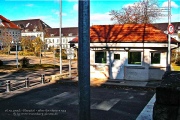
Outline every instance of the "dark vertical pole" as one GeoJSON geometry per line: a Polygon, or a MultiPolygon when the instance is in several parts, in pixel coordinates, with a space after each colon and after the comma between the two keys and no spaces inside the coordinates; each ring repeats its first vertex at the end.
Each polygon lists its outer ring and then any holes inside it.
{"type": "Polygon", "coordinates": [[[28,88],[29,88],[30,84],[29,82],[29,78],[27,76],[25,79],[25,87],[28,88]]]}
{"type": "Polygon", "coordinates": [[[79,7],[78,22],[79,34],[78,49],[78,66],[79,84],[79,120],[90,120],[90,1],[88,0],[79,0],[79,7]]]}
{"type": "Polygon", "coordinates": [[[45,75],[43,73],[41,76],[41,84],[44,84],[45,82],[45,75]]]}
{"type": "Polygon", "coordinates": [[[6,92],[10,92],[11,90],[11,84],[10,80],[7,80],[6,83],[6,92]]]}

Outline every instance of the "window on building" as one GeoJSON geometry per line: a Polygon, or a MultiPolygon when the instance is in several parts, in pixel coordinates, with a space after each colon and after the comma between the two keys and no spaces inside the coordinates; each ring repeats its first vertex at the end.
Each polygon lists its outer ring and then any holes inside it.
{"type": "Polygon", "coordinates": [[[74,34],[70,33],[69,32],[68,36],[72,36],[74,34]]]}
{"type": "Polygon", "coordinates": [[[25,32],[28,32],[30,30],[26,29],[25,28],[25,32]]]}
{"type": "Polygon", "coordinates": [[[160,62],[161,54],[157,52],[152,52],[151,55],[151,64],[160,64],[160,62]]]}
{"type": "Polygon", "coordinates": [[[141,52],[128,52],[128,64],[141,65],[141,52]]]}
{"type": "Polygon", "coordinates": [[[95,51],[95,63],[106,63],[106,52],[104,51],[95,51]]]}
{"type": "Polygon", "coordinates": [[[114,60],[120,60],[120,54],[114,54],[114,60]]]}
{"type": "Polygon", "coordinates": [[[64,43],[66,43],[66,39],[64,37],[63,42],[64,43]]]}

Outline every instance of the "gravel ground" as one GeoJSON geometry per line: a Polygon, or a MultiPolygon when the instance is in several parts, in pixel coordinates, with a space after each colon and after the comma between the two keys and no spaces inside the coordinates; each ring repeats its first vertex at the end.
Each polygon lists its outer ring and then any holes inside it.
{"type": "MultiPolygon", "coordinates": [[[[47,52],[45,53],[47,54],[43,53],[43,57],[41,57],[41,64],[50,64],[59,65],[59,58],[55,58],[55,60],[52,52],[47,52]]],[[[8,65],[16,65],[16,55],[15,53],[12,55],[0,55],[0,60],[4,61],[3,62],[3,64],[8,65]]],[[[32,56],[22,56],[18,55],[18,58],[19,60],[23,58],[24,57],[26,57],[30,59],[30,64],[39,64],[40,62],[40,57],[32,56]]],[[[67,60],[62,60],[62,65],[68,65],[69,63],[69,61],[67,60]]],[[[4,71],[4,69],[0,69],[0,72],[12,72],[16,70],[8,70],[4,71]]],[[[72,63],[72,67],[77,66],[76,63],[78,62],[73,61],[72,63]]]]}

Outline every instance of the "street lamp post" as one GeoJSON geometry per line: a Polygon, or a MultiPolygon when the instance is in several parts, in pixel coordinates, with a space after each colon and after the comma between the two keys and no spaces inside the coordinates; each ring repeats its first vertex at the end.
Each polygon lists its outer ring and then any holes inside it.
{"type": "Polygon", "coordinates": [[[42,58],[41,53],[42,55],[41,50],[41,45],[40,48],[40,66],[41,64],[41,56],[42,58]]]}
{"type": "MultiPolygon", "coordinates": [[[[171,53],[171,36],[168,32],[168,60],[167,65],[168,63],[167,67],[167,71],[171,71],[171,63],[170,65],[171,57],[170,59],[171,53]]],[[[168,25],[172,24],[171,23],[171,0],[168,0],[168,25]]]]}
{"type": "Polygon", "coordinates": [[[53,40],[53,59],[54,63],[53,61],[55,67],[55,47],[54,38],[53,40]]]}
{"type": "Polygon", "coordinates": [[[3,43],[1,43],[1,51],[3,48],[3,43]]]}
{"type": "Polygon", "coordinates": [[[60,25],[59,32],[60,42],[59,40],[60,44],[60,48],[59,53],[60,51],[59,55],[60,59],[60,74],[62,74],[62,46],[61,35],[62,21],[62,0],[60,0],[60,25]]]}
{"type": "Polygon", "coordinates": [[[18,69],[18,44],[17,46],[18,43],[16,39],[16,64],[18,69]]]}

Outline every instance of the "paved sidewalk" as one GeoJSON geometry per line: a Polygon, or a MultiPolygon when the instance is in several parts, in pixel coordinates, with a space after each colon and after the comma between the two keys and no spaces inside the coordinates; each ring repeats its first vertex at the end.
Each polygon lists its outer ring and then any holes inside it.
{"type": "Polygon", "coordinates": [[[121,81],[115,80],[109,80],[105,83],[103,84],[107,85],[111,85],[122,86],[137,87],[142,87],[151,88],[155,88],[160,85],[161,81],[162,80],[157,80],[143,81],[139,81],[125,80],[119,80],[121,81]]]}
{"type": "Polygon", "coordinates": [[[156,95],[157,94],[155,94],[144,108],[136,119],[137,120],[153,120],[153,108],[156,98],[155,100],[156,95]]]}
{"type": "MultiPolygon", "coordinates": [[[[129,87],[144,88],[150,88],[154,89],[159,86],[162,80],[157,80],[141,81],[125,80],[114,80],[110,79],[106,81],[107,80],[101,81],[98,83],[98,79],[97,78],[97,83],[98,85],[96,86],[109,86],[124,87],[129,87]]],[[[56,82],[67,84],[73,84],[73,83],[77,84],[78,80],[78,77],[75,78],[71,80],[70,79],[60,80],[56,82]]],[[[94,85],[93,81],[94,80],[91,81],[94,85]]]]}

